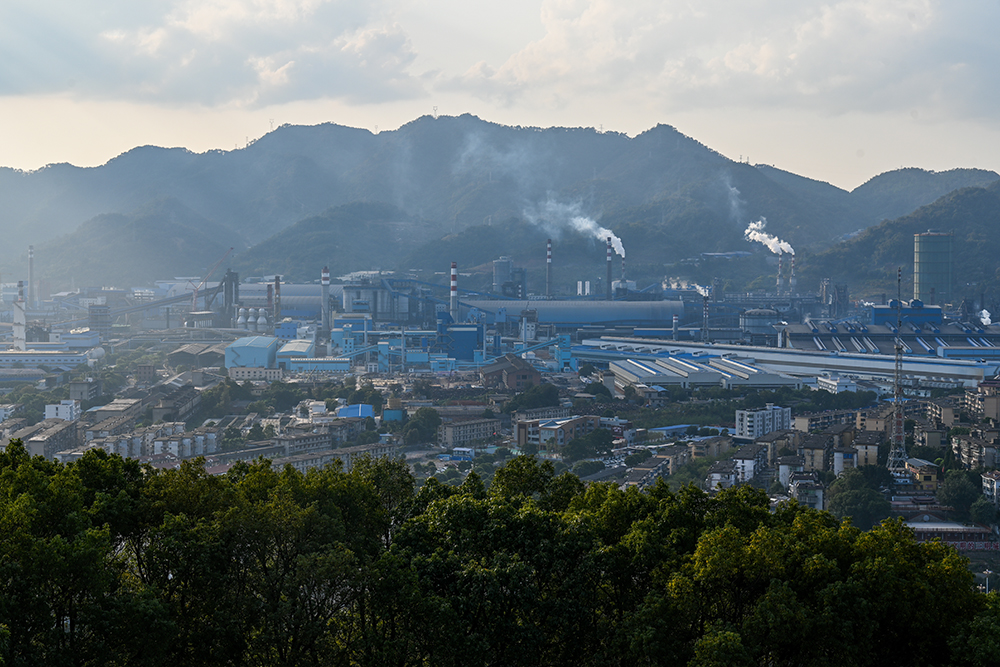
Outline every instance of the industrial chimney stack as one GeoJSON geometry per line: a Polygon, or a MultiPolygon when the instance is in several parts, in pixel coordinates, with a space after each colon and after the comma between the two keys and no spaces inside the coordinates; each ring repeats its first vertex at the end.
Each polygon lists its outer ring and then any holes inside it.
{"type": "Polygon", "coordinates": [[[329,268],[325,266],[322,270],[321,277],[321,314],[322,320],[321,325],[321,329],[325,331],[329,330],[330,326],[329,296],[330,280],[330,275],[329,268]]]}
{"type": "Polygon", "coordinates": [[[613,301],[612,280],[612,242],[611,237],[607,237],[607,256],[606,279],[606,297],[608,301],[613,301]]]}
{"type": "Polygon", "coordinates": [[[272,316],[272,323],[276,325],[282,319],[281,308],[281,297],[280,292],[281,276],[275,274],[274,281],[274,308],[272,316]]]}
{"type": "Polygon", "coordinates": [[[453,321],[458,322],[459,309],[458,296],[458,280],[457,263],[452,261],[451,266],[450,300],[450,314],[453,321]]]}
{"type": "Polygon", "coordinates": [[[33,267],[34,255],[33,245],[29,245],[28,253],[29,267],[28,296],[28,307],[31,308],[35,307],[34,278],[34,271],[33,267]]]}
{"type": "Polygon", "coordinates": [[[793,296],[796,292],[797,283],[795,271],[795,259],[794,255],[791,259],[791,268],[789,280],[789,294],[793,296]]]}
{"type": "Polygon", "coordinates": [[[549,298],[552,294],[552,240],[548,238],[547,243],[546,266],[546,282],[545,295],[549,298]]]}
{"type": "Polygon", "coordinates": [[[783,265],[782,255],[779,252],[778,259],[778,267],[777,271],[776,292],[779,297],[782,293],[783,265]]]}

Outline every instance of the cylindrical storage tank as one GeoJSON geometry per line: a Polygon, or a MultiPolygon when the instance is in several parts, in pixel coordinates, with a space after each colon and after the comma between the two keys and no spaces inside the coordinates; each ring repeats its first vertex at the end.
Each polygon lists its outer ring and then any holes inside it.
{"type": "Polygon", "coordinates": [[[930,305],[940,305],[952,302],[953,268],[952,256],[953,250],[953,235],[949,233],[942,233],[935,230],[930,230],[925,233],[914,234],[914,285],[913,298],[918,299],[930,305]]]}
{"type": "Polygon", "coordinates": [[[512,270],[513,264],[511,258],[503,256],[493,261],[493,292],[497,294],[501,293],[503,284],[511,281],[512,270]]]}
{"type": "Polygon", "coordinates": [[[751,309],[744,312],[740,315],[740,327],[742,331],[753,334],[773,335],[775,332],[773,325],[777,324],[779,320],[779,312],[769,309],[751,309]]]}

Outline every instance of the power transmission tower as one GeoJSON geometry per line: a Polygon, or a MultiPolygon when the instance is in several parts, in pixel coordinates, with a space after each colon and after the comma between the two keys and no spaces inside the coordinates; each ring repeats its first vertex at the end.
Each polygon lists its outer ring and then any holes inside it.
{"type": "Polygon", "coordinates": [[[894,392],[893,415],[891,435],[891,447],[887,463],[887,469],[896,476],[902,476],[906,474],[906,466],[907,456],[905,442],[902,379],[902,368],[903,346],[901,335],[901,266],[897,272],[897,299],[896,303],[897,315],[895,346],[894,392]]]}

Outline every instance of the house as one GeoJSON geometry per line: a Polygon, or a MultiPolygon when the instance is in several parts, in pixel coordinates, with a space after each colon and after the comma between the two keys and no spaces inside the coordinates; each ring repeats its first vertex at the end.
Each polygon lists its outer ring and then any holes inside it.
{"type": "Polygon", "coordinates": [[[709,467],[707,475],[706,484],[709,491],[732,488],[737,482],[738,478],[738,474],[735,462],[731,460],[716,461],[709,467]]]}
{"type": "Polygon", "coordinates": [[[748,482],[763,471],[767,466],[767,451],[765,447],[754,444],[742,446],[733,456],[732,459],[736,467],[736,480],[740,483],[744,483],[748,482]]]}
{"type": "Polygon", "coordinates": [[[813,509],[821,510],[825,509],[824,488],[815,472],[792,473],[789,482],[789,496],[800,504],[813,509]]]}
{"type": "Polygon", "coordinates": [[[481,369],[480,374],[484,386],[495,386],[500,385],[519,392],[534,386],[541,384],[541,373],[528,362],[515,354],[510,353],[485,366],[481,369]]]}
{"type": "Polygon", "coordinates": [[[996,507],[1000,508],[1000,471],[995,470],[982,473],[982,492],[984,497],[996,507]]]}
{"type": "Polygon", "coordinates": [[[857,457],[855,463],[857,467],[869,465],[878,465],[878,460],[879,448],[885,441],[885,433],[881,431],[858,431],[855,436],[853,446],[857,453],[857,457]]]}
{"type": "Polygon", "coordinates": [[[940,480],[940,471],[937,465],[928,461],[917,458],[909,458],[906,462],[907,472],[911,475],[914,480],[914,489],[918,491],[923,491],[932,493],[936,493],[940,480]]]}

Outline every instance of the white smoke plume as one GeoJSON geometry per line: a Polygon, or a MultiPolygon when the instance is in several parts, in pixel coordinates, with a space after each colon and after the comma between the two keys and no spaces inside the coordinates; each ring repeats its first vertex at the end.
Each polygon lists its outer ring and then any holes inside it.
{"type": "Polygon", "coordinates": [[[764,244],[773,254],[789,254],[794,255],[795,251],[789,243],[778,238],[763,231],[766,224],[766,219],[762,217],[759,221],[753,222],[748,226],[744,233],[747,240],[753,242],[758,242],[764,244]]]}
{"type": "Polygon", "coordinates": [[[990,325],[991,323],[991,314],[988,310],[984,309],[979,313],[980,322],[985,326],[990,325]]]}
{"type": "Polygon", "coordinates": [[[614,251],[621,257],[625,258],[625,250],[620,238],[610,230],[599,225],[592,219],[582,214],[580,203],[566,204],[549,199],[545,202],[524,211],[525,218],[532,223],[540,226],[555,235],[564,230],[570,229],[599,240],[603,243],[610,237],[614,251]]]}

